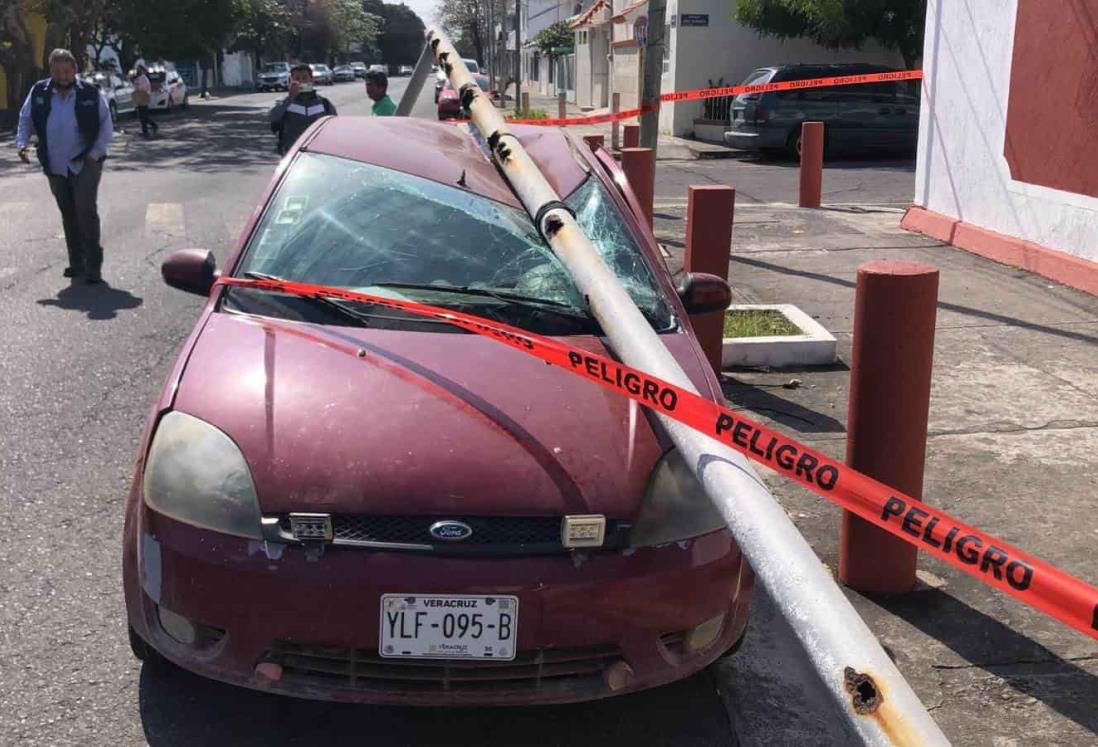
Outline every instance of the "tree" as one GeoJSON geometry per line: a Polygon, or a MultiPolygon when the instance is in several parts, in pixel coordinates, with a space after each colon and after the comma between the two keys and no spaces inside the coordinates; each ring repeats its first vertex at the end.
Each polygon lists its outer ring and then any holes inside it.
{"type": "Polygon", "coordinates": [[[926,10],[926,0],[736,0],[736,19],[763,34],[780,38],[806,37],[829,49],[859,48],[866,40],[874,39],[886,47],[898,51],[909,68],[913,67],[921,56],[926,10]]]}
{"type": "Polygon", "coordinates": [[[426,28],[423,22],[411,8],[402,4],[381,4],[381,12],[384,22],[378,42],[381,59],[392,65],[415,64],[425,43],[426,28]]]}
{"type": "Polygon", "coordinates": [[[334,55],[347,55],[356,44],[364,48],[375,44],[383,22],[381,17],[365,10],[363,0],[310,0],[301,16],[303,22],[299,40],[299,54],[303,56],[308,53],[331,62],[334,55]]]}
{"type": "Polygon", "coordinates": [[[488,13],[486,0],[443,0],[438,9],[438,15],[442,28],[451,38],[460,53],[464,55],[470,52],[481,65],[485,62],[485,48],[490,35],[488,29],[488,13]]]}
{"type": "Polygon", "coordinates": [[[566,21],[558,21],[540,30],[533,38],[531,42],[539,51],[541,55],[551,57],[556,56],[554,50],[564,47],[572,47],[574,43],[574,33],[566,21]]]}
{"type": "Polygon", "coordinates": [[[260,54],[269,58],[282,57],[288,50],[295,33],[293,13],[279,0],[236,0],[236,39],[233,49],[250,52],[254,62],[258,68],[260,54]]]}

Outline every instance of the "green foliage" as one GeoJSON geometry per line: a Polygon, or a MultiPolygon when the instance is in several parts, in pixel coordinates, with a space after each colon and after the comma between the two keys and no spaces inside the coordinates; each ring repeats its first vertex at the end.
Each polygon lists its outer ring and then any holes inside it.
{"type": "Polygon", "coordinates": [[[378,41],[381,58],[385,63],[393,65],[416,64],[425,43],[426,28],[423,22],[416,13],[404,4],[383,4],[381,13],[384,23],[378,41]]]}
{"type": "Polygon", "coordinates": [[[531,42],[540,52],[544,56],[553,56],[553,48],[572,47],[574,43],[574,33],[565,21],[559,21],[538,32],[533,38],[531,42]]]}
{"type": "Polygon", "coordinates": [[[278,0],[233,0],[235,7],[237,36],[232,49],[251,52],[255,56],[263,55],[269,59],[274,59],[284,56],[289,49],[295,34],[294,16],[284,4],[278,0]]]}
{"type": "Polygon", "coordinates": [[[782,38],[806,37],[829,49],[859,48],[865,41],[872,39],[900,53],[910,68],[921,55],[927,0],[736,0],[735,19],[766,35],[782,38]]]}
{"type": "Polygon", "coordinates": [[[506,119],[510,120],[517,119],[531,119],[536,120],[549,118],[549,113],[546,109],[540,108],[534,108],[523,111],[517,109],[513,115],[507,115],[506,119]]]}

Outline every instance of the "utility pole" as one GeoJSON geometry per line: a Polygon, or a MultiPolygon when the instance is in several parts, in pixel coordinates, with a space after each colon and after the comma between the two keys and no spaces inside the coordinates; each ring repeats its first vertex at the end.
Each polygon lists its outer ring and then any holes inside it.
{"type": "Polygon", "coordinates": [[[487,39],[488,43],[487,56],[490,90],[495,90],[496,70],[497,65],[496,56],[495,9],[495,0],[488,0],[487,9],[488,22],[487,39]]]}
{"type": "Polygon", "coordinates": [[[640,120],[640,146],[657,150],[659,127],[659,99],[661,88],[665,43],[665,30],[666,0],[649,0],[646,44],[643,50],[643,81],[641,91],[641,105],[649,104],[653,110],[642,113],[640,120]]]}
{"type": "Polygon", "coordinates": [[[521,36],[521,4],[522,0],[515,0],[514,32],[515,38],[515,51],[514,70],[515,86],[516,90],[515,97],[515,105],[517,110],[521,107],[522,95],[522,64],[521,47],[522,43],[521,36]]]}

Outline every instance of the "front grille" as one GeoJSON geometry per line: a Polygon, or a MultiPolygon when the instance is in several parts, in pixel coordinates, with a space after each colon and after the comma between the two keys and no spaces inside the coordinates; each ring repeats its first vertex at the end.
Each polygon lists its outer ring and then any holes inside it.
{"type": "Polygon", "coordinates": [[[615,644],[576,648],[550,648],[518,653],[511,662],[471,660],[443,661],[382,658],[373,650],[313,646],[279,640],[265,658],[283,666],[282,679],[290,684],[365,691],[460,692],[464,691],[495,692],[566,690],[571,692],[596,691],[603,689],[603,672],[613,662],[621,660],[621,651],[615,644]]]}
{"type": "MultiPolygon", "coordinates": [[[[529,555],[563,553],[570,551],[561,544],[562,517],[486,517],[332,514],[332,544],[392,550],[416,551],[455,555],[484,554],[514,554],[529,555]],[[428,531],[434,523],[443,520],[457,520],[467,524],[472,531],[468,538],[457,541],[438,540],[428,531]]],[[[628,546],[628,523],[607,519],[604,543],[600,550],[618,550],[628,546]]],[[[283,517],[280,522],[283,533],[292,536],[288,518],[283,517]]]]}

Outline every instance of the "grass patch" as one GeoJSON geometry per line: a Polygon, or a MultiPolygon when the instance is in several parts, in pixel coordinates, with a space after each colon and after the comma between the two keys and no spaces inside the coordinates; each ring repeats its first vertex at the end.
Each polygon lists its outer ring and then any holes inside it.
{"type": "Polygon", "coordinates": [[[802,330],[790,321],[778,310],[746,310],[727,310],[724,320],[724,337],[729,338],[800,335],[804,334],[802,330]]]}
{"type": "Polygon", "coordinates": [[[549,113],[546,109],[538,108],[522,111],[517,111],[513,114],[507,115],[506,119],[549,119],[549,113]]]}

